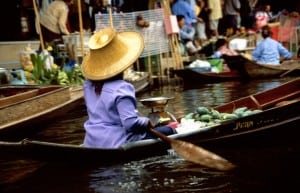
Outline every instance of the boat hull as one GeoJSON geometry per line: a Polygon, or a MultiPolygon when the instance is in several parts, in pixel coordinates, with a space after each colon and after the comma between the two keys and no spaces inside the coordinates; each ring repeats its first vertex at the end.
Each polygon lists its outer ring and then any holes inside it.
{"type": "Polygon", "coordinates": [[[68,87],[62,86],[50,86],[17,85],[11,86],[1,87],[2,93],[7,92],[13,93],[10,96],[1,98],[0,103],[0,132],[1,136],[0,138],[4,139],[12,135],[16,135],[25,133],[30,131],[29,127],[33,128],[39,124],[44,123],[51,120],[56,117],[60,116],[74,108],[83,102],[83,95],[82,88],[72,89],[68,87]]]}
{"type": "Polygon", "coordinates": [[[173,70],[173,73],[184,80],[184,84],[188,84],[193,85],[203,83],[210,83],[228,81],[240,79],[242,78],[240,74],[236,71],[229,71],[217,73],[213,72],[200,72],[196,70],[194,70],[190,68],[185,68],[187,69],[179,69],[173,70]]]}
{"type": "MultiPolygon", "coordinates": [[[[289,118],[282,118],[282,120],[272,124],[267,124],[264,126],[257,126],[263,121],[267,122],[274,118],[272,115],[261,118],[261,115],[255,115],[243,120],[235,121],[197,132],[182,134],[176,134],[170,137],[179,140],[190,142],[216,153],[229,160],[238,166],[249,167],[253,166],[253,164],[260,165],[270,162],[275,157],[286,156],[290,153],[300,153],[300,143],[298,137],[300,133],[299,129],[297,128],[300,123],[300,116],[289,118]],[[253,122],[254,127],[242,128],[237,133],[236,127],[242,123],[250,123],[253,122]],[[247,157],[247,160],[241,160],[241,157],[247,157]]],[[[140,141],[124,145],[117,149],[86,148],[79,145],[70,145],[47,142],[26,140],[17,143],[11,142],[0,142],[0,151],[2,155],[6,155],[6,159],[32,159],[41,161],[52,162],[87,163],[101,165],[107,165],[120,163],[147,158],[147,157],[163,155],[167,154],[171,147],[167,144],[158,139],[152,139],[140,141]]],[[[300,110],[300,101],[295,105],[287,106],[283,109],[277,109],[279,114],[300,110]]]]}
{"type": "MultiPolygon", "coordinates": [[[[300,155],[299,127],[300,121],[300,79],[298,78],[275,88],[238,99],[214,108],[221,112],[231,112],[238,108],[246,106],[250,109],[261,109],[262,111],[258,113],[234,119],[225,120],[213,126],[201,128],[194,130],[168,136],[174,139],[190,142],[203,147],[224,157],[239,166],[248,167],[258,166],[265,167],[267,163],[274,164],[287,156],[296,155],[300,155]],[[241,159],[246,157],[248,159],[241,159]]],[[[119,148],[115,149],[88,148],[77,144],[62,144],[25,139],[19,142],[0,142],[0,151],[1,155],[5,155],[5,159],[34,159],[44,161],[52,161],[76,163],[86,162],[106,165],[108,164],[121,163],[153,156],[167,154],[171,148],[169,144],[164,142],[159,139],[151,139],[138,141],[125,144],[119,148]]]]}
{"type": "Polygon", "coordinates": [[[279,65],[260,64],[250,60],[244,57],[239,55],[240,56],[223,56],[229,68],[233,70],[236,70],[241,73],[243,77],[254,78],[262,78],[279,77],[282,75],[293,75],[298,74],[299,76],[300,68],[300,60],[288,60],[283,62],[279,65]]]}

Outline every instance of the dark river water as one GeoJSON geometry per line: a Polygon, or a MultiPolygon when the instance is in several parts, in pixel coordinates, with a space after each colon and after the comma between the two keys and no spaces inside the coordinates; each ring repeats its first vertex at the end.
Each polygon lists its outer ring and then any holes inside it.
{"type": "MultiPolygon", "coordinates": [[[[291,192],[300,192],[300,188],[296,182],[295,177],[298,174],[280,176],[280,173],[271,174],[258,171],[249,173],[220,172],[187,162],[171,151],[168,155],[153,157],[145,159],[116,165],[106,166],[75,165],[70,163],[44,163],[37,161],[22,160],[6,161],[0,159],[0,192],[5,193],[91,193],[113,193],[162,192],[171,192],[182,193],[187,192],[220,193],[247,192],[255,193],[259,192],[266,193],[280,192],[284,193],[291,192]]],[[[190,112],[194,111],[196,107],[201,106],[211,107],[223,104],[232,100],[277,86],[293,78],[288,77],[280,79],[273,79],[255,80],[248,82],[226,82],[220,83],[199,85],[193,88],[185,88],[178,82],[156,88],[137,94],[137,99],[158,96],[170,96],[174,97],[169,103],[166,110],[172,113],[178,118],[190,112]]],[[[81,143],[84,135],[84,131],[82,126],[87,117],[84,105],[80,106],[69,113],[55,120],[50,124],[44,125],[41,131],[29,137],[33,139],[55,142],[70,143],[81,143]]],[[[149,113],[149,109],[144,108],[142,104],[138,102],[138,108],[141,113],[145,115],[149,113]]],[[[240,159],[247,159],[245,156],[240,159]]]]}

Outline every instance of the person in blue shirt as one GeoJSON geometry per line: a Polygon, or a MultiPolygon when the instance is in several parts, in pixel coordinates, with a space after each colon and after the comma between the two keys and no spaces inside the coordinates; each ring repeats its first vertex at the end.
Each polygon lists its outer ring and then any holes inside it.
{"type": "Polygon", "coordinates": [[[176,15],[177,20],[179,29],[179,42],[183,44],[185,47],[188,53],[188,54],[192,55],[197,53],[201,48],[202,47],[198,46],[194,43],[195,41],[195,29],[191,26],[185,24],[185,17],[182,15],[176,15]]]}
{"type": "Polygon", "coordinates": [[[269,26],[267,25],[263,26],[261,31],[263,39],[261,40],[255,48],[252,53],[252,59],[258,63],[265,64],[279,65],[280,63],[280,58],[282,57],[285,59],[291,59],[292,57],[292,53],[287,50],[282,44],[275,40],[271,38],[272,32],[269,26]]]}
{"type": "Polygon", "coordinates": [[[173,5],[172,3],[171,10],[173,15],[182,15],[184,16],[186,25],[191,26],[198,21],[198,17],[196,15],[194,10],[189,3],[184,0],[174,0],[173,5]]]}
{"type": "MultiPolygon", "coordinates": [[[[84,96],[88,117],[84,124],[85,134],[83,145],[86,147],[107,148],[117,148],[123,144],[134,141],[153,138],[148,129],[153,127],[153,124],[148,117],[138,116],[134,85],[123,79],[123,72],[131,66],[138,58],[142,52],[144,47],[144,41],[142,35],[135,31],[129,31],[117,32],[112,28],[105,28],[97,32],[90,38],[89,43],[90,52],[84,58],[82,65],[82,72],[86,79],[84,86],[84,96]]],[[[176,133],[172,126],[164,125],[153,128],[164,134],[168,135],[176,133]]]]}

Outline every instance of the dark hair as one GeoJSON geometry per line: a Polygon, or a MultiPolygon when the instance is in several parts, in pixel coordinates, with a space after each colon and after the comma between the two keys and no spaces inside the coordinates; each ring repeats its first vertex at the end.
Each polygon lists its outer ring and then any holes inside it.
{"type": "Polygon", "coordinates": [[[215,46],[218,51],[219,48],[227,43],[227,40],[224,38],[220,38],[216,41],[215,46]]]}
{"type": "Polygon", "coordinates": [[[74,0],[62,0],[66,3],[68,3],[72,1],[74,0]]]}
{"type": "Polygon", "coordinates": [[[266,26],[263,26],[261,30],[262,30],[262,37],[265,38],[272,36],[272,32],[269,26],[268,25],[264,25],[266,26]]]}
{"type": "Polygon", "coordinates": [[[108,79],[96,81],[95,80],[91,80],[94,87],[95,93],[98,95],[102,94],[101,93],[102,88],[105,82],[115,80],[119,80],[123,79],[123,72],[120,73],[108,79]]]}
{"type": "Polygon", "coordinates": [[[184,20],[184,16],[182,15],[176,15],[177,20],[178,22],[182,20],[183,18],[184,20]]]}

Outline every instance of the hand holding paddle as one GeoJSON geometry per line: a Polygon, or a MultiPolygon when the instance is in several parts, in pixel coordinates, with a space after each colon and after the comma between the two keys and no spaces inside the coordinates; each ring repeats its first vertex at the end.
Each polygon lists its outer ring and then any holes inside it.
{"type": "Polygon", "coordinates": [[[227,171],[232,169],[235,168],[235,165],[223,158],[211,152],[193,144],[184,141],[172,139],[153,129],[153,127],[149,129],[152,134],[158,137],[164,141],[168,143],[170,143],[171,147],[181,156],[187,160],[194,163],[202,165],[207,167],[212,168],[223,171],[227,171]]]}

